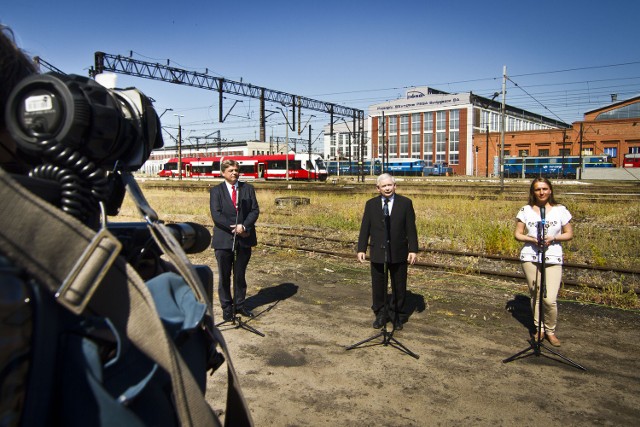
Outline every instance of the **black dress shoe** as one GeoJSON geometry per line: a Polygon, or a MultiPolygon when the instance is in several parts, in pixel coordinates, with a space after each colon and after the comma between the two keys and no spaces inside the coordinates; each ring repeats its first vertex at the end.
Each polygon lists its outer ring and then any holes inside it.
{"type": "Polygon", "coordinates": [[[232,311],[231,309],[224,309],[223,312],[223,320],[225,321],[229,321],[233,320],[233,316],[232,311]]]}
{"type": "Polygon", "coordinates": [[[383,327],[387,322],[387,317],[385,313],[381,311],[376,314],[376,318],[373,323],[372,325],[374,329],[379,329],[383,327]]]}
{"type": "Polygon", "coordinates": [[[249,310],[248,309],[243,307],[237,310],[237,313],[242,315],[246,317],[252,318],[255,317],[254,313],[249,310]]]}
{"type": "Polygon", "coordinates": [[[394,322],[394,330],[396,330],[398,331],[403,329],[403,324],[401,320],[397,320],[399,321],[394,322]]]}

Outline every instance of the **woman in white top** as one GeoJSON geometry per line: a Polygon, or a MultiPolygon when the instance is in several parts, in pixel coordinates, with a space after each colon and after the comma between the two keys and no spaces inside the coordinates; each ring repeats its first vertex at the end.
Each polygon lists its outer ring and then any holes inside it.
{"type": "Polygon", "coordinates": [[[538,284],[541,277],[541,254],[545,253],[545,281],[546,295],[543,299],[544,313],[540,336],[534,339],[541,340],[545,338],[554,346],[560,346],[560,341],[556,336],[557,308],[557,295],[561,284],[563,255],[561,243],[573,239],[573,230],[570,221],[572,217],[566,207],[557,203],[554,198],[552,183],[546,178],[540,177],[533,180],[530,187],[528,204],[521,208],[516,217],[516,226],[514,235],[517,240],[525,243],[520,254],[520,258],[531,296],[531,303],[536,331],[534,335],[538,332],[539,318],[539,306],[540,297],[538,284]],[[544,223],[544,233],[539,233],[539,228],[544,223]],[[541,208],[544,208],[544,222],[541,217],[541,208]],[[538,242],[539,235],[544,237],[542,242],[538,242]]]}

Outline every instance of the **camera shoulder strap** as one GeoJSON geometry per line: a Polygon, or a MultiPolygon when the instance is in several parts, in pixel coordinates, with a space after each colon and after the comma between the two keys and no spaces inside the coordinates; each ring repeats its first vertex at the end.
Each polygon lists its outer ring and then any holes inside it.
{"type": "Polygon", "coordinates": [[[228,389],[227,394],[227,404],[225,420],[225,425],[244,426],[249,426],[253,425],[249,410],[239,385],[239,380],[223,337],[219,330],[213,324],[213,313],[211,304],[207,298],[205,289],[182,247],[163,223],[159,221],[157,213],[151,208],[134,178],[130,173],[123,173],[122,178],[128,193],[132,198],[142,216],[146,219],[151,235],[158,246],[169,258],[185,280],[189,285],[200,302],[206,304],[210,322],[205,327],[206,331],[222,348],[227,364],[228,389]]]}
{"type": "MultiPolygon", "coordinates": [[[[145,284],[134,269],[119,256],[120,244],[114,236],[106,230],[97,233],[77,220],[45,202],[25,189],[0,167],[0,250],[53,293],[59,303],[75,313],[91,313],[109,318],[120,329],[126,332],[130,340],[142,351],[170,374],[180,424],[186,426],[221,425],[209,406],[183,360],[167,335],[155,308],[153,300],[145,284]]],[[[226,356],[229,369],[228,395],[238,395],[234,402],[227,402],[227,412],[225,424],[232,419],[232,414],[237,414],[240,425],[252,425],[252,421],[238,386],[238,382],[230,362],[226,347],[219,331],[209,331],[220,344],[226,356]]]]}

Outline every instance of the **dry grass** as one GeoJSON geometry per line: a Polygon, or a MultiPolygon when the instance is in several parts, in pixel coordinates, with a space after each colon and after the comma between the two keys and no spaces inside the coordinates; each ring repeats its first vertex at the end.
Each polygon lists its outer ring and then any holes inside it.
{"type": "MultiPolygon", "coordinates": [[[[412,198],[416,212],[420,246],[435,249],[456,250],[500,255],[517,256],[522,245],[513,238],[516,213],[525,201],[491,200],[475,200],[459,197],[431,197],[413,194],[412,198]]],[[[567,262],[638,270],[640,255],[640,206],[619,202],[600,204],[567,199],[561,200],[573,214],[574,239],[564,245],[567,262]]],[[[364,204],[373,194],[306,193],[301,190],[276,190],[260,188],[257,192],[261,212],[258,224],[301,226],[318,229],[326,236],[356,241],[364,204]],[[282,207],[275,204],[276,198],[292,196],[310,198],[310,204],[282,207]]],[[[209,209],[209,192],[203,190],[189,191],[177,189],[163,190],[142,188],[147,199],[165,222],[184,222],[189,221],[211,226],[212,222],[209,209]]],[[[603,290],[583,289],[581,300],[627,308],[637,308],[640,304],[635,293],[625,291],[622,285],[614,280],[598,284],[603,290]]],[[[125,221],[140,220],[132,201],[127,196],[118,218],[125,221]]],[[[587,277],[584,282],[593,285],[592,278],[587,277]]]]}
{"type": "MultiPolygon", "coordinates": [[[[471,200],[464,198],[444,198],[422,197],[412,196],[417,217],[417,225],[421,246],[438,249],[459,250],[500,255],[517,256],[521,245],[513,237],[516,211],[526,202],[499,200],[471,200]]],[[[574,240],[564,245],[567,262],[634,269],[640,265],[640,205],[620,202],[597,204],[566,199],[565,203],[573,215],[574,240]]],[[[349,239],[356,240],[364,204],[372,194],[354,194],[316,193],[310,195],[300,191],[283,190],[277,191],[260,189],[257,193],[261,211],[259,223],[312,227],[322,229],[329,234],[337,234],[349,239]],[[310,198],[310,204],[291,207],[276,207],[275,198],[297,196],[310,198]]],[[[190,221],[205,224],[212,224],[209,209],[209,196],[207,191],[191,191],[146,189],[144,193],[150,204],[160,215],[161,219],[170,222],[190,221]]],[[[121,216],[128,219],[138,217],[132,203],[128,197],[122,207],[121,216]]]]}

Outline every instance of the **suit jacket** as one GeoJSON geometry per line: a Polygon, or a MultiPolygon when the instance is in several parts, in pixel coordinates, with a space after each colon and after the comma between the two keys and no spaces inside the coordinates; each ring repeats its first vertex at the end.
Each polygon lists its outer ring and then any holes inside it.
{"type": "Polygon", "coordinates": [[[255,224],[259,216],[259,208],[255,192],[253,186],[244,182],[238,181],[238,210],[236,218],[236,210],[228,190],[226,182],[223,182],[210,190],[210,210],[214,224],[212,242],[211,246],[215,249],[232,249],[234,236],[231,230],[231,225],[238,223],[243,225],[249,234],[247,237],[236,236],[236,245],[239,247],[251,247],[257,245],[257,238],[255,228],[255,224]]]}
{"type": "MultiPolygon", "coordinates": [[[[389,224],[390,246],[389,251],[391,263],[397,263],[406,262],[409,252],[418,252],[418,242],[414,208],[411,199],[395,193],[389,224]]],[[[378,196],[367,201],[362,220],[358,241],[357,252],[366,252],[368,246],[370,250],[370,261],[376,263],[385,263],[386,238],[385,221],[383,211],[381,197],[378,196]]]]}

